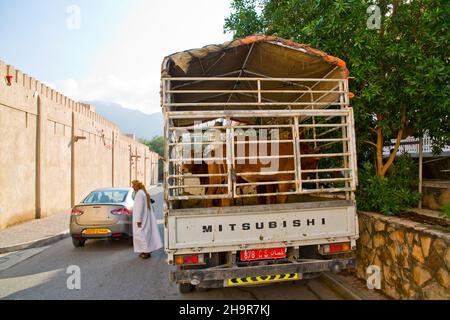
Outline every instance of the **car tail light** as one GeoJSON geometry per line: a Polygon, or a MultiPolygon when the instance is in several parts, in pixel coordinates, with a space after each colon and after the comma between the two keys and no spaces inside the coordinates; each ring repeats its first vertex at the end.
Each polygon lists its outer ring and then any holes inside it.
{"type": "Polygon", "coordinates": [[[351,249],[350,243],[348,242],[344,243],[339,243],[331,244],[321,245],[319,251],[323,254],[329,254],[338,253],[349,252],[351,249]]]}
{"type": "Polygon", "coordinates": [[[175,259],[175,264],[178,265],[186,265],[203,264],[203,256],[195,255],[185,255],[183,256],[176,256],[175,259]]]}
{"type": "Polygon", "coordinates": [[[132,213],[132,211],[124,207],[125,208],[121,208],[117,209],[111,211],[111,214],[118,215],[131,215],[132,213]]]}
{"type": "Polygon", "coordinates": [[[84,212],[80,210],[76,209],[72,209],[71,214],[73,216],[79,216],[83,214],[84,212]]]}

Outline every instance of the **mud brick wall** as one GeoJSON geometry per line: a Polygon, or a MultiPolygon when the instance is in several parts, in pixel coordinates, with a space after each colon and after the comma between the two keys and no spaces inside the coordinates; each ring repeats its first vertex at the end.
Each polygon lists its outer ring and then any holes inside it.
{"type": "Polygon", "coordinates": [[[0,62],[0,229],[21,222],[61,212],[69,209],[73,203],[79,202],[91,190],[98,187],[129,186],[131,180],[138,179],[149,185],[156,184],[158,177],[158,155],[152,152],[144,145],[127,135],[121,133],[117,125],[98,115],[90,105],[74,101],[13,67],[9,67],[10,86],[7,81],[8,67],[4,62],[0,62]],[[77,142],[73,137],[81,137],[77,142]]]}

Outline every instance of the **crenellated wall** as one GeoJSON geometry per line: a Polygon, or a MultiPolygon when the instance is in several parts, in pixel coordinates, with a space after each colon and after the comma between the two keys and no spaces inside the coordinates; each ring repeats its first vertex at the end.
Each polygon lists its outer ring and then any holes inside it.
{"type": "Polygon", "coordinates": [[[66,210],[79,201],[93,188],[115,186],[129,186],[131,180],[138,179],[149,185],[156,184],[158,177],[158,155],[152,152],[144,145],[127,135],[121,133],[117,125],[95,113],[90,105],[74,101],[20,71],[10,67],[11,85],[7,84],[7,65],[0,60],[0,229],[24,221],[57,213],[66,210]]]}

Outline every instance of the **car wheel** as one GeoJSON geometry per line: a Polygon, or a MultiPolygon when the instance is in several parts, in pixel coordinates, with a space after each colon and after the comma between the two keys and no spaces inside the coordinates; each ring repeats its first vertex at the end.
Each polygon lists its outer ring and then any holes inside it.
{"type": "Polygon", "coordinates": [[[192,287],[194,286],[188,283],[182,283],[178,285],[179,292],[183,294],[186,294],[192,292],[194,287],[192,287]]]}
{"type": "Polygon", "coordinates": [[[83,247],[85,243],[86,240],[84,239],[72,238],[72,240],[74,247],[83,247]]]}

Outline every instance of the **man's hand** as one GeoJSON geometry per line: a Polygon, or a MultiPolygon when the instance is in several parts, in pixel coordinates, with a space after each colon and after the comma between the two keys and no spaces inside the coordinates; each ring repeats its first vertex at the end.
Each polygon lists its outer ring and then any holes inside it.
{"type": "Polygon", "coordinates": [[[143,227],[142,226],[142,223],[141,222],[137,222],[138,229],[139,228],[143,227]]]}

